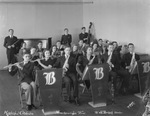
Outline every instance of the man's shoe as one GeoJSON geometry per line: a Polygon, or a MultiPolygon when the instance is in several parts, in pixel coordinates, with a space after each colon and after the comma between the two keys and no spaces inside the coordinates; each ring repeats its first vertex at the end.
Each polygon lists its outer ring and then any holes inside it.
{"type": "Polygon", "coordinates": [[[75,101],[75,105],[79,106],[80,104],[79,100],[80,99],[76,98],[73,100],[75,101]]]}
{"type": "Polygon", "coordinates": [[[37,107],[33,104],[31,104],[31,105],[33,109],[37,109],[37,107]]]}
{"type": "Polygon", "coordinates": [[[27,110],[30,111],[32,110],[32,105],[27,105],[27,110]]]}

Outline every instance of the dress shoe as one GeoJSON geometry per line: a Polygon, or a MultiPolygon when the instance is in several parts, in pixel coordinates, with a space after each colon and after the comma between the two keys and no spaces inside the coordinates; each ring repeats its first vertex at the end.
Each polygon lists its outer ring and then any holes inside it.
{"type": "Polygon", "coordinates": [[[30,111],[32,110],[32,105],[27,105],[27,110],[30,111]]]}
{"type": "Polygon", "coordinates": [[[31,104],[31,105],[33,109],[37,109],[37,107],[33,104],[31,104]]]}
{"type": "Polygon", "coordinates": [[[79,99],[77,97],[74,99],[75,105],[79,106],[80,104],[79,99]]]}

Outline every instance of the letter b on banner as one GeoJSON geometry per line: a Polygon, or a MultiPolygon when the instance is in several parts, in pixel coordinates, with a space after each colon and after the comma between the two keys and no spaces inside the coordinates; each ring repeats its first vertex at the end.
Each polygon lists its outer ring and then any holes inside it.
{"type": "Polygon", "coordinates": [[[45,72],[45,73],[42,74],[47,76],[45,76],[46,80],[46,84],[44,85],[52,85],[56,82],[55,73],[56,72],[48,72],[50,73],[45,72]]]}
{"type": "Polygon", "coordinates": [[[96,68],[92,69],[95,71],[95,78],[96,80],[100,80],[104,77],[103,68],[101,66],[100,68],[96,68]]]}

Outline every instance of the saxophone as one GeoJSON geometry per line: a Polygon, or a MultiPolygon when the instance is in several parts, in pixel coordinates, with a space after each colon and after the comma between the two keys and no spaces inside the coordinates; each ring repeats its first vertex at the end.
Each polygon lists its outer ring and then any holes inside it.
{"type": "Polygon", "coordinates": [[[114,67],[114,66],[111,62],[112,56],[112,52],[111,52],[107,61],[108,65],[109,63],[110,69],[114,67]]]}
{"type": "Polygon", "coordinates": [[[137,63],[135,59],[135,52],[134,54],[133,52],[132,57],[129,68],[129,72],[132,74],[134,70],[137,65],[137,63]]]}
{"type": "Polygon", "coordinates": [[[63,77],[65,75],[69,67],[68,60],[69,60],[69,56],[68,56],[65,61],[63,67],[63,77]]]}

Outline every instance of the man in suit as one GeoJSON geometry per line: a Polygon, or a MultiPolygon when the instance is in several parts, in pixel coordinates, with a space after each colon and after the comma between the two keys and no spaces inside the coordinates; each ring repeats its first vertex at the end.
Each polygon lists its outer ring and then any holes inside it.
{"type": "Polygon", "coordinates": [[[6,51],[7,56],[8,64],[14,63],[15,56],[14,55],[16,51],[16,42],[18,41],[17,37],[12,34],[14,34],[14,30],[13,29],[9,29],[9,36],[5,37],[4,42],[4,46],[7,50],[6,51]]]}
{"type": "Polygon", "coordinates": [[[131,65],[131,60],[132,60],[132,58],[133,58],[134,62],[140,60],[140,58],[139,55],[135,53],[134,49],[136,49],[134,48],[134,44],[133,43],[130,43],[128,44],[128,50],[129,50],[129,52],[123,55],[123,58],[122,58],[122,64],[125,69],[130,69],[131,67],[130,65],[131,65]],[[135,56],[133,56],[134,54],[135,56]],[[134,57],[134,58],[133,58],[134,57]]]}
{"type": "Polygon", "coordinates": [[[88,34],[86,31],[86,28],[84,27],[80,28],[82,29],[82,31],[79,35],[79,40],[83,40],[83,42],[87,44],[88,34]]]}
{"type": "Polygon", "coordinates": [[[111,68],[111,70],[109,74],[109,81],[113,79],[114,85],[115,88],[118,93],[118,91],[116,87],[116,81],[117,75],[121,78],[123,79],[123,84],[121,88],[123,93],[126,93],[128,89],[129,83],[129,78],[130,76],[128,72],[121,67],[121,62],[120,62],[121,60],[117,53],[114,51],[114,47],[112,43],[111,42],[108,46],[108,53],[107,51],[104,55],[103,53],[101,60],[102,60],[102,63],[108,63],[111,68]]]}
{"type": "Polygon", "coordinates": [[[64,56],[59,57],[53,67],[59,68],[63,68],[63,78],[62,76],[63,81],[65,84],[67,90],[67,94],[68,96],[67,101],[71,102],[71,82],[73,82],[73,94],[74,100],[76,105],[79,105],[78,94],[78,82],[76,74],[76,67],[75,69],[76,63],[76,59],[72,56],[70,55],[71,51],[71,48],[70,47],[66,47],[64,50],[65,54],[64,56]]]}
{"type": "Polygon", "coordinates": [[[63,36],[62,34],[61,43],[61,44],[67,46],[71,46],[72,38],[71,34],[68,34],[69,31],[68,28],[65,28],[64,31],[65,32],[63,36]]]}
{"type": "Polygon", "coordinates": [[[16,70],[11,70],[11,66],[9,70],[12,74],[13,72],[13,75],[18,72],[19,78],[19,83],[18,83],[21,87],[21,88],[25,90],[25,94],[27,107],[27,110],[32,110],[30,109],[34,108],[36,109],[35,105],[34,107],[36,95],[36,85],[34,81],[35,81],[33,73],[34,69],[34,63],[30,62],[30,57],[31,57],[29,53],[27,51],[25,54],[24,52],[23,59],[23,63],[19,63],[15,65],[18,66],[14,69],[16,70]]]}

